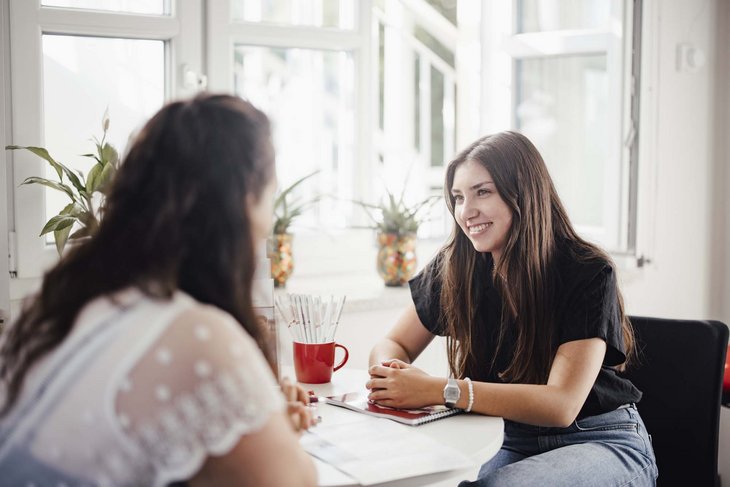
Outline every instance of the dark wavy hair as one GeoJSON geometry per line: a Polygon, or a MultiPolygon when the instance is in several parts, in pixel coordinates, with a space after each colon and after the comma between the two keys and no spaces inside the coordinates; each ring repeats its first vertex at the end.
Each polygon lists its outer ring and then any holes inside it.
{"type": "MultiPolygon", "coordinates": [[[[494,283],[503,300],[502,322],[500,326],[498,348],[502,343],[507,323],[514,323],[516,346],[511,362],[504,371],[498,371],[505,381],[545,384],[555,353],[555,271],[556,249],[558,242],[567,242],[566,249],[575,260],[585,262],[601,262],[613,266],[610,257],[599,248],[578,236],[557,193],[542,156],[528,138],[516,132],[507,131],[480,138],[456,156],[447,167],[444,187],[446,204],[454,216],[455,201],[451,191],[456,170],[467,161],[477,162],[489,171],[498,193],[512,213],[512,222],[501,259],[494,266],[494,283]]],[[[440,271],[443,283],[440,299],[443,318],[447,328],[447,351],[451,372],[457,377],[481,377],[486,365],[495,359],[476,347],[480,341],[476,337],[485,332],[474,319],[481,283],[471,278],[486,257],[477,252],[454,218],[454,227],[449,241],[444,248],[440,271]]],[[[618,306],[628,363],[635,357],[633,329],[624,311],[622,295],[617,288],[618,306]]]]}
{"type": "Polygon", "coordinates": [[[231,314],[257,342],[271,364],[266,332],[258,323],[252,310],[251,287],[255,266],[254,244],[246,202],[259,200],[265,187],[274,176],[274,155],[268,118],[248,102],[231,95],[203,94],[192,99],[169,103],[153,116],[136,137],[116,176],[107,200],[101,226],[93,238],[73,248],[45,276],[39,293],[26,301],[18,320],[8,329],[0,354],[0,378],[6,385],[5,413],[18,399],[27,371],[68,336],[81,309],[95,298],[132,286],[155,298],[169,299],[176,290],[182,290],[200,302],[210,304],[231,314]]]}

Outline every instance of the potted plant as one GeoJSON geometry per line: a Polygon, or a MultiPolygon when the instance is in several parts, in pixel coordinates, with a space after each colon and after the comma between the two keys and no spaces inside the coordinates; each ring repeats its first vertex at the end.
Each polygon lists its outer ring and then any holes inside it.
{"type": "Polygon", "coordinates": [[[377,229],[377,239],[379,248],[377,258],[377,270],[386,285],[395,287],[404,285],[415,273],[417,267],[416,248],[416,235],[419,227],[427,218],[430,210],[435,202],[439,200],[438,196],[430,196],[410,206],[405,203],[404,198],[405,188],[398,199],[386,188],[387,197],[378,204],[371,204],[359,201],[354,201],[363,208],[373,222],[372,228],[377,229]]]}
{"type": "Polygon", "coordinates": [[[106,139],[110,121],[106,111],[102,120],[102,137],[100,141],[94,137],[97,152],[82,155],[97,160],[86,177],[80,170],[75,172],[52,157],[44,147],[8,145],[5,150],[27,150],[48,162],[58,176],[58,181],[40,177],[28,177],[21,184],[40,184],[66,194],[70,201],[59,213],[48,220],[41,231],[40,236],[53,232],[57,253],[61,255],[68,240],[93,236],[97,231],[104,207],[104,199],[110,187],[119,165],[118,152],[106,139]],[[76,224],[76,231],[71,232],[76,224]]]}
{"type": "Polygon", "coordinates": [[[292,250],[293,235],[289,232],[289,228],[293,221],[298,217],[309,207],[319,201],[321,197],[317,195],[312,198],[303,200],[295,197],[293,193],[296,188],[305,181],[321,171],[316,171],[299,179],[279,192],[274,202],[274,220],[273,231],[269,251],[269,257],[271,261],[271,270],[275,287],[283,287],[293,271],[294,265],[292,250]]]}

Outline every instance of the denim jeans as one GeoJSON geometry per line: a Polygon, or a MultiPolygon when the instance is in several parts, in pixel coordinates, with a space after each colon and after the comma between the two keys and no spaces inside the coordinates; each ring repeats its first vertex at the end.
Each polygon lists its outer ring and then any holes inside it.
{"type": "Polygon", "coordinates": [[[634,405],[627,405],[610,412],[577,420],[568,428],[556,428],[540,427],[505,420],[504,444],[495,456],[481,467],[477,481],[462,481],[458,487],[581,486],[655,486],[658,473],[650,438],[634,405]]]}

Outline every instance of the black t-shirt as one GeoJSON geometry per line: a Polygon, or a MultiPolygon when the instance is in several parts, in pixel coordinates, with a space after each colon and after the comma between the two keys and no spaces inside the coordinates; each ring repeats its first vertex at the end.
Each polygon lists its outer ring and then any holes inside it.
{"type": "MultiPolygon", "coordinates": [[[[558,251],[556,256],[555,315],[558,345],[579,339],[602,338],[607,344],[606,354],[597,378],[579,414],[579,418],[611,411],[624,404],[640,401],[641,393],[630,381],[617,375],[612,366],[621,364],[625,359],[623,336],[619,318],[616,277],[611,265],[606,262],[578,262],[563,249],[558,251]]],[[[501,347],[497,347],[502,311],[502,300],[492,281],[493,262],[490,254],[482,254],[472,279],[479,280],[477,306],[475,317],[480,326],[476,326],[472,339],[475,347],[482,347],[484,357],[491,357],[478,372],[473,374],[472,379],[487,382],[503,383],[498,374],[507,368],[514,353],[516,338],[511,327],[506,327],[501,347]]],[[[445,325],[440,318],[440,302],[441,280],[438,271],[442,257],[440,253],[409,283],[412,296],[418,316],[425,327],[433,334],[444,336],[446,332],[445,325]]]]}

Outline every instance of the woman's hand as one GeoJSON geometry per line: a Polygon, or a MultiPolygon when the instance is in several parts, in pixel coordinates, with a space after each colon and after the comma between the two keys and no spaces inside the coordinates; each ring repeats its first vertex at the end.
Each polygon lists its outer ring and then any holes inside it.
{"type": "Polygon", "coordinates": [[[292,384],[288,378],[283,378],[280,384],[282,391],[287,402],[287,416],[291,425],[296,432],[300,432],[309,428],[315,424],[311,409],[309,406],[309,396],[303,388],[297,384],[292,384]]]}
{"type": "Polygon", "coordinates": [[[371,391],[368,398],[380,405],[399,408],[416,408],[443,403],[442,391],[445,380],[433,377],[416,367],[397,359],[389,359],[378,365],[371,366],[369,370],[371,378],[365,385],[371,391]]]}

